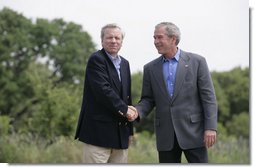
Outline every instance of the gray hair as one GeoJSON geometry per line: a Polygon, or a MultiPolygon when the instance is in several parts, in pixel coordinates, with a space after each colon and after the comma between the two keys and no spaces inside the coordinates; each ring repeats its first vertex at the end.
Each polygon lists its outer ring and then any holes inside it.
{"type": "Polygon", "coordinates": [[[181,36],[180,29],[174,24],[170,22],[162,22],[158,24],[154,27],[156,28],[160,28],[159,27],[165,26],[166,32],[167,30],[167,35],[170,37],[175,36],[176,38],[176,45],[178,45],[180,41],[181,36]]]}
{"type": "Polygon", "coordinates": [[[123,39],[125,34],[121,28],[121,26],[120,28],[117,24],[113,23],[109,23],[111,24],[108,24],[102,27],[101,32],[101,40],[102,40],[105,34],[106,29],[110,28],[108,29],[112,28],[111,29],[117,28],[120,29],[120,30],[122,34],[122,39],[123,39]]]}

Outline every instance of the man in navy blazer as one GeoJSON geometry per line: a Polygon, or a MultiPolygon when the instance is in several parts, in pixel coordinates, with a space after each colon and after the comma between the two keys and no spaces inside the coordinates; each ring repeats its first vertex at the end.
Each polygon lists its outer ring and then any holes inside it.
{"type": "Polygon", "coordinates": [[[84,143],[84,163],[127,163],[128,148],[133,132],[133,124],[128,121],[127,117],[134,117],[135,112],[128,108],[128,105],[131,105],[131,80],[130,69],[128,61],[122,57],[118,55],[118,51],[120,50],[124,36],[124,34],[120,27],[115,24],[108,24],[101,29],[101,41],[103,49],[100,50],[92,54],[87,63],[85,79],[82,105],[76,132],[75,139],[78,139],[84,143]]]}
{"type": "MultiPolygon", "coordinates": [[[[196,54],[191,53],[180,50],[177,46],[180,40],[180,30],[175,24],[167,22],[163,22],[155,26],[154,37],[154,44],[161,56],[154,60],[144,66],[143,83],[141,99],[136,108],[141,119],[149,114],[155,106],[155,124],[156,140],[160,163],[181,163],[181,153],[184,152],[187,161],[191,163],[208,163],[207,149],[213,145],[216,140],[217,118],[217,103],[214,88],[209,70],[205,58],[196,54]]],[[[130,118],[131,121],[136,118],[130,118]]]]}

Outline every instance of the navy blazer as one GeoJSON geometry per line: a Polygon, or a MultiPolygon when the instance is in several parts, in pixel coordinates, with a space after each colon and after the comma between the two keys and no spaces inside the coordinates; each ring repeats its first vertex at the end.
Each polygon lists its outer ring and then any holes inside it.
{"type": "Polygon", "coordinates": [[[129,64],[127,60],[121,57],[120,71],[121,77],[121,82],[119,79],[118,74],[112,62],[106,53],[104,49],[102,49],[92,54],[88,61],[86,72],[84,85],[83,100],[76,132],[75,139],[78,139],[83,142],[97,146],[121,149],[128,149],[128,144],[129,136],[133,135],[133,124],[128,121],[126,117],[122,116],[119,112],[126,114],[128,106],[132,104],[131,99],[131,78],[129,64]]]}

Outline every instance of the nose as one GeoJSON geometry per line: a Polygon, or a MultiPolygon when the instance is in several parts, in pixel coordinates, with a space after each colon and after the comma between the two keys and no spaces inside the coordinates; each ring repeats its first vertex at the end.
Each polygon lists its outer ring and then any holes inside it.
{"type": "Polygon", "coordinates": [[[116,42],[116,38],[112,38],[112,42],[116,42]]]}

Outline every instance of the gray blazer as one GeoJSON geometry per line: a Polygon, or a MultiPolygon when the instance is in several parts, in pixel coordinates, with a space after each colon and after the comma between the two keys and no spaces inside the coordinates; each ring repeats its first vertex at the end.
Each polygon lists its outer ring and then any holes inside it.
{"type": "Polygon", "coordinates": [[[205,58],[196,54],[186,52],[181,50],[179,62],[177,67],[174,94],[172,98],[168,95],[165,80],[164,82],[162,67],[163,64],[162,60],[162,56],[152,61],[144,66],[143,82],[141,99],[136,107],[139,113],[141,119],[149,114],[154,107],[156,107],[154,120],[156,137],[157,149],[159,151],[168,151],[172,149],[174,142],[174,131],[175,133],[179,144],[182,149],[190,149],[204,146],[204,132],[206,129],[217,130],[217,103],[214,88],[209,70],[205,58]]]}

